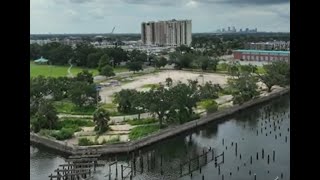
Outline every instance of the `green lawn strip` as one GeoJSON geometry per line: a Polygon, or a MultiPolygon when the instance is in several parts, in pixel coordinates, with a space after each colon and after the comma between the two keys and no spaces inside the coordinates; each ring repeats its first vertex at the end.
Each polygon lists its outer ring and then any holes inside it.
{"type": "Polygon", "coordinates": [[[146,136],[152,133],[160,130],[159,125],[157,124],[155,125],[148,125],[138,126],[132,129],[130,133],[129,134],[129,139],[132,140],[138,139],[146,136]]]}
{"type": "Polygon", "coordinates": [[[56,109],[57,109],[58,113],[70,114],[75,115],[92,115],[96,108],[97,107],[79,107],[75,106],[72,102],[63,100],[65,101],[55,101],[53,104],[56,109]]]}

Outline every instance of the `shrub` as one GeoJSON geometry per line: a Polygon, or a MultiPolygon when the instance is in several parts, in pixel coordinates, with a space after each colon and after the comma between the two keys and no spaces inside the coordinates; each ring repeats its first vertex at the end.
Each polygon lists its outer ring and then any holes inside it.
{"type": "Polygon", "coordinates": [[[154,118],[146,118],[142,119],[139,120],[139,119],[128,120],[127,123],[131,125],[136,125],[149,124],[158,122],[158,120],[154,118]]]}
{"type": "MultiPolygon", "coordinates": [[[[103,140],[101,144],[112,144],[113,143],[120,142],[120,136],[118,135],[115,137],[110,139],[104,143],[103,142],[103,140]]],[[[104,140],[105,140],[105,139],[104,138],[104,140]]]]}
{"type": "Polygon", "coordinates": [[[72,138],[73,134],[74,134],[74,130],[70,128],[62,128],[62,129],[56,132],[54,132],[50,135],[53,137],[57,139],[58,140],[63,140],[72,138]]]}
{"type": "Polygon", "coordinates": [[[140,126],[133,128],[129,134],[129,137],[131,140],[138,139],[140,138],[148,135],[159,130],[159,125],[146,125],[144,126],[140,126]]]}
{"type": "Polygon", "coordinates": [[[89,139],[87,138],[80,138],[78,141],[78,145],[81,146],[87,146],[94,145],[96,144],[89,139]]]}
{"type": "Polygon", "coordinates": [[[218,104],[213,100],[208,99],[210,100],[205,100],[200,102],[200,106],[201,106],[209,113],[216,112],[218,109],[218,104]]]}
{"type": "Polygon", "coordinates": [[[52,130],[46,129],[42,129],[39,131],[39,135],[42,136],[47,137],[51,136],[52,132],[52,130]]]}

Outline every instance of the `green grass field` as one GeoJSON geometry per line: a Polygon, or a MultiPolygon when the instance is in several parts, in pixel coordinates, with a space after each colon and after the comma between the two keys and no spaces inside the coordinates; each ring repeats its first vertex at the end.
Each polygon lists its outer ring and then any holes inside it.
{"type": "MultiPolygon", "coordinates": [[[[39,65],[32,62],[30,62],[30,73],[31,77],[34,77],[42,75],[42,76],[51,77],[56,77],[67,76],[68,72],[67,71],[69,67],[70,66],[65,66],[43,65],[39,65]]],[[[71,71],[73,75],[77,75],[80,72],[86,68],[76,67],[72,67],[71,71]]],[[[125,67],[116,67],[114,70],[115,73],[124,72],[128,71],[129,70],[125,67]]],[[[98,75],[98,73],[97,69],[87,69],[94,75],[98,75]]]]}

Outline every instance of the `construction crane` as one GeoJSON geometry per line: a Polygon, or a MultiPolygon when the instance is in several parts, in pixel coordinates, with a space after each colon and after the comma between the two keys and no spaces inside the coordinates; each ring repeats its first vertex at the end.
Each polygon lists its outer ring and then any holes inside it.
{"type": "Polygon", "coordinates": [[[113,33],[115,29],[115,28],[114,26],[110,34],[114,34],[113,33]]]}

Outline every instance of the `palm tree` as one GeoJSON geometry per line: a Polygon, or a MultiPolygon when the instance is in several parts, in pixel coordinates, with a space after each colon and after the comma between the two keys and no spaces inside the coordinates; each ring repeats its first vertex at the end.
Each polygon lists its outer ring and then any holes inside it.
{"type": "Polygon", "coordinates": [[[96,128],[98,131],[98,133],[102,133],[106,131],[108,127],[108,121],[110,120],[110,116],[109,112],[102,108],[99,108],[94,112],[93,116],[93,120],[96,124],[96,128]]]}

